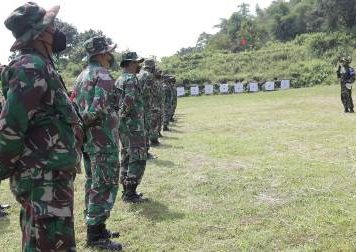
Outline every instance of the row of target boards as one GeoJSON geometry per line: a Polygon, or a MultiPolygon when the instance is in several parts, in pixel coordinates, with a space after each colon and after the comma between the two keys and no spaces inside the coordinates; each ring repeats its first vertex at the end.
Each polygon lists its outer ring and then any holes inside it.
{"type": "MultiPolygon", "coordinates": [[[[233,86],[233,92],[236,93],[252,92],[256,92],[260,91],[259,88],[259,84],[255,82],[252,82],[247,84],[246,89],[243,83],[235,83],[233,86]]],[[[267,82],[262,85],[262,90],[268,91],[272,91],[276,90],[276,87],[275,82],[267,82]]],[[[214,85],[209,84],[204,86],[204,94],[209,95],[213,94],[214,92],[214,85]]],[[[219,91],[221,94],[225,94],[229,93],[229,84],[220,84],[219,87],[219,91]]],[[[199,94],[199,86],[191,86],[189,91],[191,96],[198,96],[199,94]]],[[[290,80],[282,80],[280,84],[280,89],[286,90],[285,89],[290,89],[290,80]]],[[[186,91],[184,87],[177,87],[177,96],[185,96],[185,91],[186,91]]]]}

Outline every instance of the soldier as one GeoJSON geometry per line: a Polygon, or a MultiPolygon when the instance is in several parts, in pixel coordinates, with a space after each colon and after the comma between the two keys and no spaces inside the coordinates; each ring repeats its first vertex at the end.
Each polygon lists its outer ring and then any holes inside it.
{"type": "MultiPolygon", "coordinates": [[[[8,215],[9,214],[5,211],[4,210],[9,208],[11,206],[4,204],[0,204],[0,218],[2,218],[8,215]]],[[[2,70],[7,66],[3,65],[0,64],[0,83],[2,87],[1,80],[1,74],[2,70]]],[[[3,100],[3,97],[1,97],[0,106],[0,113],[2,109],[3,100]]],[[[0,184],[1,186],[1,182],[0,180],[0,184]]]]}
{"type": "Polygon", "coordinates": [[[352,61],[351,57],[345,57],[347,58],[342,58],[338,67],[337,73],[337,77],[340,79],[341,89],[341,100],[343,104],[345,113],[354,113],[354,107],[352,97],[352,84],[355,80],[355,72],[353,68],[350,65],[352,61]]]}
{"type": "Polygon", "coordinates": [[[118,190],[119,170],[119,142],[118,128],[119,124],[118,115],[118,96],[115,86],[115,81],[109,73],[108,69],[114,65],[114,57],[112,53],[115,49],[116,45],[108,45],[104,37],[92,37],[83,44],[87,53],[88,64],[76,80],[72,96],[74,102],[78,105],[86,130],[86,139],[83,152],[85,172],[86,172],[85,197],[85,208],[87,231],[87,245],[93,247],[118,251],[122,249],[121,244],[111,241],[110,238],[118,237],[119,233],[113,233],[106,229],[106,222],[114,205],[118,190]]]}
{"type": "Polygon", "coordinates": [[[151,125],[152,133],[151,131],[150,141],[152,146],[157,146],[160,144],[158,140],[160,136],[160,132],[162,127],[162,115],[163,117],[162,111],[164,98],[163,94],[164,95],[161,81],[162,77],[162,73],[160,70],[156,70],[155,73],[155,78],[152,90],[152,107],[151,111],[152,117],[151,125]]]}
{"type": "Polygon", "coordinates": [[[171,79],[172,87],[171,85],[172,91],[172,108],[170,121],[173,122],[174,122],[174,115],[176,110],[177,104],[177,93],[176,80],[174,76],[173,75],[171,79]]]}
{"type": "Polygon", "coordinates": [[[16,199],[21,205],[20,222],[22,233],[22,245],[23,251],[75,251],[75,243],[73,209],[74,189],[73,185],[75,174],[80,170],[81,148],[83,133],[80,119],[69,99],[66,88],[60,76],[56,71],[52,59],[52,55],[59,53],[66,48],[66,38],[63,32],[54,28],[53,22],[60,8],[56,6],[47,11],[32,2],[28,2],[13,11],[5,21],[5,25],[12,33],[16,39],[15,43],[11,46],[11,51],[19,51],[19,53],[2,72],[3,92],[5,100],[3,110],[0,117],[1,122],[0,131],[0,180],[10,177],[10,187],[16,199]]]}
{"type": "Polygon", "coordinates": [[[144,64],[142,69],[141,69],[139,74],[137,76],[139,82],[142,86],[143,91],[144,111],[144,115],[145,133],[146,137],[147,157],[149,159],[154,159],[157,157],[149,152],[150,146],[150,137],[152,133],[151,125],[152,123],[152,96],[154,81],[154,77],[153,73],[155,72],[155,61],[152,59],[148,59],[144,61],[144,64]]]}
{"type": "Polygon", "coordinates": [[[171,85],[171,76],[166,74],[163,76],[164,82],[163,86],[164,92],[164,107],[163,126],[163,131],[167,131],[169,130],[168,126],[171,118],[172,105],[172,101],[173,97],[171,85]]]}
{"type": "Polygon", "coordinates": [[[121,121],[119,129],[119,133],[122,146],[121,147],[121,170],[120,181],[123,185],[122,201],[129,203],[139,203],[144,201],[143,195],[137,192],[136,190],[142,179],[145,170],[147,157],[146,134],[145,136],[144,113],[143,88],[136,76],[140,68],[139,64],[145,60],[137,56],[136,52],[127,52],[122,55],[120,66],[123,70],[122,74],[116,82],[116,87],[118,88],[121,95],[120,110],[119,108],[121,121]]]}

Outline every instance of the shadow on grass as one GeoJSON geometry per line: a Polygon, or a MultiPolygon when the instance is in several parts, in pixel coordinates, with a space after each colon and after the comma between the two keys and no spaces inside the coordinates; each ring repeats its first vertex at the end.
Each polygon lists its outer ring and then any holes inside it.
{"type": "Polygon", "coordinates": [[[130,206],[130,210],[133,211],[137,212],[144,217],[149,220],[155,222],[160,222],[164,221],[175,220],[184,218],[185,215],[182,213],[170,210],[167,206],[162,203],[155,200],[149,199],[149,201],[145,203],[130,206]]]}
{"type": "Polygon", "coordinates": [[[0,219],[0,235],[5,233],[9,232],[8,228],[10,225],[10,219],[8,217],[4,217],[0,219]]]}
{"type": "Polygon", "coordinates": [[[158,166],[170,168],[173,168],[175,166],[174,162],[167,160],[163,160],[157,159],[153,161],[154,164],[158,166]]]}
{"type": "MultiPolygon", "coordinates": [[[[163,138],[168,139],[176,140],[180,139],[180,138],[172,136],[165,135],[164,137],[163,135],[163,138]]],[[[159,146],[158,145],[158,147],[159,147],[159,146]]]]}

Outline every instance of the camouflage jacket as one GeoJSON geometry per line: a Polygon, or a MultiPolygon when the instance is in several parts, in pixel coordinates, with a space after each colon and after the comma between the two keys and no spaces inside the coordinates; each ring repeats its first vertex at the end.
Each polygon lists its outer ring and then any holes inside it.
{"type": "Polygon", "coordinates": [[[86,141],[84,145],[84,151],[88,153],[114,153],[118,152],[119,145],[118,126],[119,124],[118,109],[115,108],[118,106],[118,94],[115,87],[115,82],[107,70],[95,62],[91,62],[81,73],[76,80],[72,96],[73,102],[76,103],[87,127],[86,132],[86,141]]]}
{"type": "Polygon", "coordinates": [[[157,111],[162,109],[164,101],[164,93],[162,84],[161,80],[155,80],[152,89],[152,106],[151,111],[157,111]]]}
{"type": "Polygon", "coordinates": [[[81,157],[81,147],[83,136],[80,120],[67,95],[66,89],[60,77],[48,59],[44,59],[34,51],[22,52],[2,72],[2,90],[5,100],[0,119],[0,179],[6,178],[14,172],[22,172],[27,169],[34,167],[75,172],[79,166],[81,157]]]}
{"type": "Polygon", "coordinates": [[[120,135],[124,135],[132,138],[129,142],[131,147],[142,147],[144,144],[144,134],[145,130],[144,125],[144,110],[143,93],[142,86],[137,79],[136,75],[124,72],[119,78],[116,83],[116,87],[118,88],[121,95],[120,112],[121,119],[120,126],[120,135]],[[134,137],[138,141],[131,141],[134,137]]]}
{"type": "Polygon", "coordinates": [[[172,105],[173,97],[171,85],[170,83],[165,83],[163,84],[164,96],[164,105],[165,109],[169,109],[172,105]]]}
{"type": "Polygon", "coordinates": [[[150,113],[152,105],[152,88],[154,84],[154,78],[153,74],[148,71],[143,69],[144,70],[141,70],[137,77],[139,81],[139,82],[142,86],[143,97],[144,107],[145,114],[150,113]]]}

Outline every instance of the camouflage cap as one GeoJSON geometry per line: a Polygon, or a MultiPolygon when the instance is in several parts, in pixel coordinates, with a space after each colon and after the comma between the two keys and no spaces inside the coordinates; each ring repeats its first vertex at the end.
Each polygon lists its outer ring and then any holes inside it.
{"type": "Polygon", "coordinates": [[[36,39],[45,29],[53,23],[55,18],[59,12],[60,6],[55,6],[48,10],[47,11],[33,2],[28,2],[14,10],[4,22],[6,28],[10,30],[16,39],[10,50],[15,51],[20,49],[24,47],[29,42],[36,39]]]}
{"type": "Polygon", "coordinates": [[[87,59],[90,59],[92,56],[105,53],[114,51],[117,45],[118,44],[113,44],[109,45],[103,36],[96,36],[89,39],[84,42],[84,46],[87,53],[87,59]]]}
{"type": "Polygon", "coordinates": [[[139,58],[136,52],[125,52],[122,54],[122,58],[120,63],[120,67],[123,67],[123,63],[128,61],[132,61],[142,63],[144,60],[144,58],[140,57],[139,58]]]}
{"type": "Polygon", "coordinates": [[[155,69],[156,64],[155,63],[154,59],[146,59],[144,62],[144,66],[142,67],[146,68],[155,69]]]}

